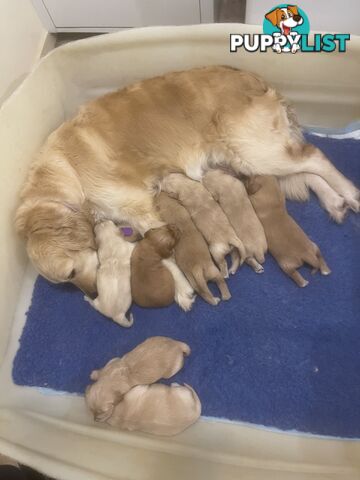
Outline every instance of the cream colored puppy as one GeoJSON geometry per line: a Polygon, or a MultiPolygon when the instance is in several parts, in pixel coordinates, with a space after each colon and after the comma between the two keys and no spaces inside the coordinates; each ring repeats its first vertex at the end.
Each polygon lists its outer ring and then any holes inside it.
{"type": "Polygon", "coordinates": [[[168,436],[175,435],[181,432],[197,421],[201,413],[201,404],[199,398],[194,390],[186,384],[183,386],[176,384],[169,386],[161,384],[154,384],[152,385],[140,385],[135,387],[128,392],[120,403],[115,406],[112,416],[106,422],[115,427],[132,431],[139,431],[152,434],[168,436]]]}
{"type": "Polygon", "coordinates": [[[97,274],[97,286],[98,296],[95,300],[85,297],[88,302],[97,310],[106,316],[112,318],[115,322],[124,327],[130,327],[133,323],[133,317],[131,313],[128,319],[126,314],[132,303],[130,278],[130,260],[134,245],[123,238],[117,226],[111,221],[105,221],[95,226],[96,241],[98,248],[98,254],[100,265],[97,274]]]}
{"type": "Polygon", "coordinates": [[[192,180],[184,175],[175,173],[166,176],[162,182],[162,190],[166,192],[169,196],[178,200],[188,211],[193,221],[208,243],[211,254],[224,277],[228,277],[228,271],[225,256],[234,249],[237,249],[239,255],[233,255],[233,261],[230,272],[235,273],[240,264],[240,259],[243,261],[246,257],[245,249],[243,244],[236,234],[223,211],[203,185],[199,182],[192,180]]]}
{"type": "Polygon", "coordinates": [[[94,370],[91,374],[91,379],[97,381],[87,388],[85,396],[86,402],[89,408],[94,414],[95,421],[106,421],[112,413],[114,407],[131,388],[138,385],[145,385],[154,383],[162,378],[169,378],[176,374],[184,365],[184,356],[190,355],[190,347],[184,343],[167,337],[155,336],[147,339],[121,358],[115,358],[110,361],[101,370],[94,370]]]}
{"type": "MultiPolygon", "coordinates": [[[[264,230],[249,199],[245,187],[241,181],[221,170],[210,170],[203,176],[202,183],[220,205],[235,231],[236,235],[240,238],[244,245],[246,252],[246,263],[252,267],[255,272],[262,273],[264,270],[261,264],[265,262],[265,254],[267,250],[267,244],[264,230]]],[[[232,255],[237,255],[237,251],[233,250],[232,255]]]]}

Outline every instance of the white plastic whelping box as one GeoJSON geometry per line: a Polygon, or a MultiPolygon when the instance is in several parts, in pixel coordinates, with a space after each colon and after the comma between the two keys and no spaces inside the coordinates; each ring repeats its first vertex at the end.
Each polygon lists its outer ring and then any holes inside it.
{"type": "Polygon", "coordinates": [[[155,437],[137,433],[117,432],[95,423],[86,411],[82,397],[70,395],[49,395],[47,391],[14,385],[11,378],[12,363],[25,320],[25,313],[29,305],[35,274],[28,262],[23,242],[17,238],[13,226],[13,219],[18,200],[18,193],[27,173],[32,158],[48,135],[75,111],[85,101],[136,81],[170,71],[214,64],[225,64],[253,71],[261,75],[295,103],[302,125],[343,126],[359,117],[360,91],[360,38],[352,37],[345,53],[304,53],[290,54],[229,52],[229,33],[260,33],[260,28],[238,24],[213,24],[188,27],[161,27],[130,30],[71,43],[53,51],[41,61],[16,92],[5,102],[0,111],[1,184],[0,189],[0,283],[1,291],[0,314],[0,452],[59,479],[89,480],[94,479],[218,480],[237,479],[330,479],[343,480],[360,478],[360,443],[271,431],[253,426],[204,419],[183,433],[173,438],[155,437]]]}

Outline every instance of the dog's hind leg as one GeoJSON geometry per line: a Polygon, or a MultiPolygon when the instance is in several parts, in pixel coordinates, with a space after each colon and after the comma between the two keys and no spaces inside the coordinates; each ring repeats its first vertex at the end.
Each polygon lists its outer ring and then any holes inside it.
{"type": "MultiPolygon", "coordinates": [[[[317,148],[310,144],[301,144],[303,145],[289,146],[286,150],[288,155],[276,162],[276,175],[285,175],[291,173],[308,173],[318,175],[323,178],[332,189],[344,198],[347,205],[355,212],[360,212],[360,193],[353,183],[338,171],[321,151],[317,148]]],[[[319,190],[319,186],[314,187],[319,190]]],[[[324,183],[321,188],[324,189],[324,183]]]]}
{"type": "Polygon", "coordinates": [[[233,248],[230,254],[231,258],[231,266],[229,270],[229,273],[233,275],[235,274],[238,269],[240,265],[240,256],[239,251],[235,248],[233,248]]]}
{"type": "Polygon", "coordinates": [[[294,268],[285,267],[280,265],[282,269],[298,286],[302,288],[307,286],[309,282],[303,278],[303,276],[294,268]]]}
{"type": "Polygon", "coordinates": [[[194,291],[190,284],[184,275],[175,262],[171,257],[167,259],[162,259],[163,265],[169,270],[173,277],[175,286],[175,301],[185,312],[190,310],[195,299],[194,291]]]}
{"type": "Polygon", "coordinates": [[[249,257],[244,261],[257,273],[263,273],[264,271],[264,267],[259,263],[257,261],[254,257],[249,257]]]}
{"type": "MultiPolygon", "coordinates": [[[[195,289],[202,298],[208,303],[212,305],[216,305],[220,302],[220,298],[218,297],[214,297],[212,293],[208,287],[204,273],[202,268],[195,268],[193,275],[196,285],[195,289]]],[[[221,276],[220,271],[219,274],[221,276]]]]}
{"type": "Polygon", "coordinates": [[[305,201],[309,199],[309,187],[317,196],[320,203],[323,207],[337,223],[341,223],[344,219],[347,213],[348,207],[343,197],[342,197],[332,189],[324,179],[318,175],[306,173],[299,173],[297,174],[289,175],[282,177],[278,177],[281,190],[285,193],[286,198],[301,201],[305,201]]]}
{"type": "Polygon", "coordinates": [[[219,268],[221,273],[222,274],[224,278],[228,278],[229,275],[227,263],[225,257],[228,252],[227,249],[224,244],[210,244],[209,247],[210,252],[215,262],[219,268]]]}
{"type": "Polygon", "coordinates": [[[214,266],[208,273],[208,277],[207,277],[210,281],[214,281],[217,285],[220,291],[222,300],[228,300],[231,298],[231,294],[226,283],[226,282],[219,271],[214,266]]]}

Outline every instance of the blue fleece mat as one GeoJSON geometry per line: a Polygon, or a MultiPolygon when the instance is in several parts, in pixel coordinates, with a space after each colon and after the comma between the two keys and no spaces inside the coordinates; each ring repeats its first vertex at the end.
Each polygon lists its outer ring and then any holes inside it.
{"type": "MultiPolygon", "coordinates": [[[[43,387],[70,392],[83,393],[92,369],[100,367],[113,357],[122,355],[151,335],[164,335],[188,342],[192,350],[183,370],[171,381],[190,383],[200,395],[204,415],[254,423],[281,429],[352,438],[360,435],[360,215],[350,214],[343,225],[334,224],[315,199],[304,204],[289,201],[289,211],[321,249],[332,271],[330,277],[314,276],[304,267],[304,275],[311,280],[308,288],[300,289],[282,273],[271,258],[267,257],[264,275],[257,275],[245,265],[229,282],[232,299],[213,308],[198,298],[191,312],[185,314],[175,305],[162,309],[144,309],[134,306],[135,324],[130,330],[123,329],[100,315],[85,302],[81,293],[70,285],[54,285],[39,277],[36,282],[32,302],[13,367],[13,377],[16,384],[43,387]]],[[[308,139],[322,149],[345,175],[360,185],[360,141],[323,138],[308,135],[308,139]]]]}

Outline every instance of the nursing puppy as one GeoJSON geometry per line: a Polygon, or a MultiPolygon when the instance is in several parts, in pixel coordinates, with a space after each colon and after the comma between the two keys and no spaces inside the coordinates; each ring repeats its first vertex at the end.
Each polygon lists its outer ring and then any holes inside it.
{"type": "Polygon", "coordinates": [[[131,313],[128,319],[126,314],[131,305],[132,301],[130,279],[130,259],[134,248],[133,244],[126,241],[122,236],[117,226],[111,221],[105,221],[95,225],[96,242],[98,249],[98,254],[100,265],[97,274],[97,285],[98,297],[94,300],[84,297],[93,307],[104,315],[113,319],[115,322],[124,327],[130,327],[133,323],[133,317],[131,313]]]}
{"type": "Polygon", "coordinates": [[[106,422],[112,426],[131,431],[141,431],[147,433],[166,436],[175,435],[181,432],[197,421],[201,413],[201,403],[195,391],[188,385],[183,386],[176,384],[169,386],[158,384],[151,385],[140,385],[133,388],[125,395],[121,402],[116,405],[112,415],[106,422]]]}
{"type": "Polygon", "coordinates": [[[178,234],[177,230],[170,226],[164,226],[156,229],[152,229],[145,233],[144,238],[137,243],[131,257],[131,289],[133,298],[136,303],[143,307],[163,307],[171,304],[174,300],[186,311],[190,309],[194,300],[193,290],[177,266],[171,258],[176,244],[178,240],[178,234]]]}
{"type": "Polygon", "coordinates": [[[228,277],[228,270],[225,256],[235,248],[238,252],[240,256],[233,256],[233,261],[230,269],[230,273],[235,273],[240,264],[246,257],[245,249],[243,244],[236,234],[222,210],[210,194],[201,183],[192,180],[181,174],[169,174],[162,182],[162,190],[169,194],[173,198],[177,199],[188,211],[193,221],[208,243],[211,254],[224,277],[228,277]]]}
{"type": "Polygon", "coordinates": [[[247,188],[251,202],[264,228],[269,250],[283,271],[294,280],[299,287],[305,287],[308,283],[297,270],[301,266],[306,263],[313,267],[314,271],[320,270],[321,274],[327,275],[331,272],[316,244],[311,241],[300,227],[287,213],[284,194],[281,191],[277,179],[272,176],[261,176],[252,178],[247,181],[247,188]]]}
{"type": "Polygon", "coordinates": [[[245,262],[252,267],[255,272],[260,273],[264,270],[261,264],[265,262],[265,254],[267,250],[267,244],[264,230],[248,197],[245,187],[241,181],[226,173],[222,170],[210,170],[203,176],[202,183],[220,205],[235,231],[236,235],[240,238],[244,245],[246,252],[246,257],[245,262]]]}
{"type": "Polygon", "coordinates": [[[222,300],[228,300],[231,296],[225,281],[220,272],[213,263],[208,247],[203,237],[194,224],[187,210],[177,201],[164,192],[161,192],[156,198],[156,205],[162,219],[169,224],[174,224],[180,233],[179,239],[174,248],[176,263],[185,275],[191,285],[194,289],[204,300],[213,305],[217,305],[221,298],[214,297],[207,285],[207,281],[214,281],[217,285],[221,293],[222,300]]]}
{"type": "Polygon", "coordinates": [[[155,336],[147,339],[122,357],[112,359],[101,369],[92,371],[90,378],[96,382],[86,389],[85,398],[87,405],[97,421],[104,421],[111,416],[114,407],[130,389],[137,385],[145,385],[154,383],[163,378],[169,378],[176,374],[184,365],[184,356],[190,355],[190,347],[184,343],[167,337],[155,336]]]}

